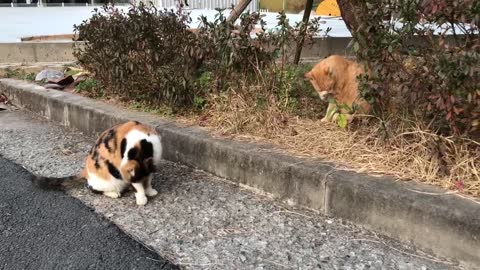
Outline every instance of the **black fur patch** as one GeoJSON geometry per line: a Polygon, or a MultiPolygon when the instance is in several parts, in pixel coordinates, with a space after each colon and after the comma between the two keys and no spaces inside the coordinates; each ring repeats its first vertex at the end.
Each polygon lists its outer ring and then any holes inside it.
{"type": "Polygon", "coordinates": [[[153,157],[148,159],[147,159],[143,162],[145,167],[148,172],[152,173],[157,171],[156,168],[156,167],[153,161],[153,157]]]}
{"type": "Polygon", "coordinates": [[[135,176],[130,179],[130,180],[132,183],[136,183],[140,182],[145,175],[146,172],[144,167],[141,163],[139,167],[135,169],[135,176]]]}
{"type": "Polygon", "coordinates": [[[100,168],[99,159],[99,155],[97,151],[95,150],[94,149],[92,156],[92,158],[94,161],[95,168],[98,169],[100,168]]]}
{"type": "Polygon", "coordinates": [[[118,169],[112,164],[107,160],[105,162],[107,166],[108,170],[111,175],[117,179],[122,179],[122,177],[118,169]]]}
{"type": "Polygon", "coordinates": [[[149,172],[144,169],[146,168],[141,168],[138,170],[136,170],[135,175],[135,177],[133,177],[130,179],[131,183],[140,183],[144,184],[146,180],[146,177],[148,177],[150,173],[149,172]]]}
{"type": "Polygon", "coordinates": [[[130,179],[131,183],[139,183],[142,179],[142,177],[135,175],[135,177],[133,177],[130,179]]]}
{"type": "Polygon", "coordinates": [[[93,146],[92,147],[89,152],[89,154],[93,155],[96,148],[97,147],[93,146]]]}
{"type": "Polygon", "coordinates": [[[90,153],[92,156],[92,158],[94,161],[95,168],[98,169],[100,168],[99,159],[98,147],[100,146],[101,142],[101,138],[99,138],[96,142],[95,146],[93,146],[90,153]]]}
{"type": "Polygon", "coordinates": [[[117,136],[116,132],[115,135],[113,138],[113,151],[117,151],[117,138],[116,134],[117,136]]]}
{"type": "Polygon", "coordinates": [[[134,121],[135,125],[140,125],[141,123],[137,121],[134,121]]]}
{"type": "Polygon", "coordinates": [[[103,143],[107,149],[110,153],[116,150],[116,132],[114,129],[110,129],[103,139],[102,138],[103,143]],[[113,146],[109,143],[113,140],[113,146]]]}
{"type": "Polygon", "coordinates": [[[97,140],[94,148],[98,149],[98,148],[101,144],[104,136],[106,135],[104,134],[102,134],[97,140]]]}
{"type": "Polygon", "coordinates": [[[144,160],[138,164],[140,165],[139,167],[135,169],[135,176],[130,179],[131,182],[134,183],[138,183],[142,181],[143,184],[145,182],[141,180],[143,180],[147,178],[150,174],[154,172],[153,167],[153,158],[149,158],[149,159],[144,160]]]}
{"type": "Polygon", "coordinates": [[[138,152],[137,148],[131,148],[128,152],[128,158],[129,160],[133,160],[137,159],[138,152]]]}
{"type": "Polygon", "coordinates": [[[123,159],[124,157],[127,144],[127,141],[125,137],[123,140],[122,138],[121,145],[121,158],[123,159]]]}
{"type": "Polygon", "coordinates": [[[153,147],[152,143],[148,142],[146,139],[142,139],[140,142],[140,144],[141,150],[143,154],[142,159],[147,159],[151,157],[153,157],[153,147]]]}

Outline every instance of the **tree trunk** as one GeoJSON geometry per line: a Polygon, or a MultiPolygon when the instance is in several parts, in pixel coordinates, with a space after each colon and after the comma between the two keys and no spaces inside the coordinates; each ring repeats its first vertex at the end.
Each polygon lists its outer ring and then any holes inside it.
{"type": "Polygon", "coordinates": [[[303,17],[303,22],[304,26],[302,30],[301,37],[301,38],[297,44],[295,56],[294,61],[294,65],[298,65],[300,58],[303,46],[305,33],[306,32],[306,28],[308,24],[310,15],[312,10],[313,2],[313,0],[307,0],[305,4],[305,7],[303,17]]]}
{"type": "Polygon", "coordinates": [[[365,4],[365,2],[361,0],[337,0],[340,9],[341,15],[348,29],[352,34],[357,31],[357,30],[361,23],[361,21],[359,17],[360,13],[359,10],[362,10],[362,8],[365,4]]]}
{"type": "Polygon", "coordinates": [[[230,21],[235,22],[241,14],[246,8],[249,4],[250,4],[251,0],[241,0],[233,9],[228,18],[227,17],[227,21],[230,21]]]}

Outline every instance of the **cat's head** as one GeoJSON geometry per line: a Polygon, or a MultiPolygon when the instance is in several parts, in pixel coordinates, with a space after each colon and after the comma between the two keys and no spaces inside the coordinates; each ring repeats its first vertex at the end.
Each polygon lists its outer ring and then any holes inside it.
{"type": "Polygon", "coordinates": [[[122,166],[122,173],[125,180],[129,180],[133,182],[133,180],[142,178],[147,177],[152,173],[156,172],[156,168],[153,161],[153,157],[151,157],[140,161],[132,159],[133,160],[129,160],[126,164],[122,166]]]}

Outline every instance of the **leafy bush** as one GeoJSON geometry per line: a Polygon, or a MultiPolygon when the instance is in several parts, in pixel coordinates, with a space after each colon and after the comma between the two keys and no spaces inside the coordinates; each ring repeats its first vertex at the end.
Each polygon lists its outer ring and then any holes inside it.
{"type": "Polygon", "coordinates": [[[24,78],[25,80],[30,81],[34,81],[36,76],[36,74],[32,72],[28,73],[27,73],[24,78]]]}
{"type": "Polygon", "coordinates": [[[73,27],[81,40],[85,41],[85,46],[76,48],[74,54],[85,68],[94,73],[96,78],[105,86],[106,94],[114,94],[134,100],[148,101],[151,105],[157,103],[175,105],[188,103],[193,96],[189,86],[190,68],[193,64],[188,51],[195,39],[194,34],[188,30],[184,19],[171,11],[159,11],[155,7],[141,3],[139,6],[132,6],[126,14],[113,7],[105,7],[103,11],[96,9],[91,19],[73,27]]]}
{"type": "MultiPolygon", "coordinates": [[[[200,17],[201,23],[197,31],[198,41],[196,47],[200,52],[202,59],[206,59],[206,68],[216,73],[221,69],[228,73],[232,70],[243,72],[267,68],[280,58],[284,65],[289,55],[289,50],[300,38],[300,31],[304,26],[306,29],[306,38],[310,40],[314,35],[323,32],[319,28],[319,18],[314,19],[306,26],[300,22],[293,26],[290,25],[285,13],[280,13],[277,17],[277,26],[272,30],[267,31],[265,28],[266,23],[262,20],[262,16],[258,13],[254,13],[246,12],[240,16],[240,22],[238,26],[226,18],[223,14],[223,10],[219,9],[213,22],[209,22],[205,16],[200,17]],[[256,25],[260,25],[261,29],[255,29],[256,25]]],[[[329,28],[325,33],[328,34],[329,28]]]]}
{"type": "Polygon", "coordinates": [[[101,97],[104,95],[104,91],[100,84],[97,80],[90,78],[88,78],[84,80],[79,82],[75,87],[75,91],[78,93],[82,93],[88,96],[93,97],[101,97]]]}
{"type": "Polygon", "coordinates": [[[480,1],[428,1],[404,0],[396,1],[368,0],[356,10],[361,23],[357,30],[352,32],[354,39],[351,45],[358,58],[364,62],[371,73],[363,77],[361,85],[364,97],[374,104],[378,115],[383,116],[404,110],[410,115],[414,115],[424,121],[426,127],[441,134],[472,135],[480,133],[480,58],[480,37],[479,33],[480,19],[480,1]],[[384,18],[391,18],[388,22],[384,18]]]}
{"type": "Polygon", "coordinates": [[[36,74],[32,72],[26,72],[25,70],[21,69],[16,69],[6,68],[5,71],[4,75],[6,78],[10,78],[21,79],[29,81],[34,81],[35,79],[36,74]]]}
{"type": "Polygon", "coordinates": [[[213,22],[209,22],[206,17],[200,17],[200,26],[194,31],[188,29],[189,17],[167,10],[159,11],[151,5],[142,4],[130,7],[129,12],[123,12],[111,7],[106,7],[101,11],[96,9],[92,18],[75,27],[80,39],[86,42],[85,46],[76,48],[74,53],[81,65],[93,72],[105,90],[107,95],[116,95],[145,104],[155,106],[167,105],[174,109],[191,108],[198,110],[208,109],[217,94],[227,93],[233,89],[243,95],[254,95],[261,99],[276,100],[268,105],[284,104],[281,108],[292,111],[298,110],[300,102],[295,101],[300,98],[296,91],[299,85],[305,86],[300,74],[287,66],[292,47],[299,38],[301,30],[306,29],[306,39],[310,40],[314,34],[321,33],[318,19],[306,25],[299,23],[294,26],[290,25],[284,13],[278,14],[278,26],[272,31],[265,30],[265,24],[259,13],[246,13],[241,16],[238,26],[228,20],[223,14],[223,10],[219,10],[213,22]],[[256,25],[261,25],[261,29],[254,31],[256,25]],[[244,87],[247,83],[256,87],[244,87]]]}

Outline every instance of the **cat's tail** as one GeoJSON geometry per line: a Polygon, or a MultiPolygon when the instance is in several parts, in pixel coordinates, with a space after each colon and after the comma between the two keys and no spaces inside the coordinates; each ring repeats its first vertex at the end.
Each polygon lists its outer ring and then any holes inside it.
{"type": "Polygon", "coordinates": [[[85,179],[86,179],[86,174],[85,170],[82,170],[79,174],[70,176],[62,177],[48,177],[33,175],[31,179],[34,186],[44,189],[60,189],[64,187],[63,183],[68,182],[80,182],[85,179]]]}

